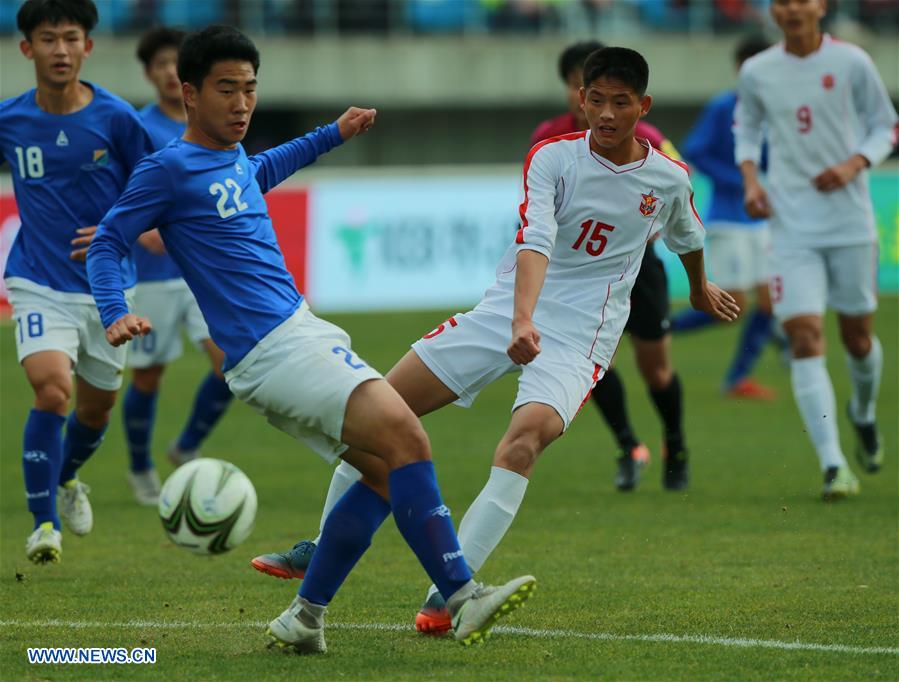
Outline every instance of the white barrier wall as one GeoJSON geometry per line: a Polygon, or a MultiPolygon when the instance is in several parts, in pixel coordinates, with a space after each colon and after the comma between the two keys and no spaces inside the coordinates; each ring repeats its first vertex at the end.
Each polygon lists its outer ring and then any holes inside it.
{"type": "Polygon", "coordinates": [[[398,178],[315,181],[310,188],[310,235],[307,282],[312,305],[324,311],[432,308],[475,304],[494,279],[496,263],[516,236],[520,181],[512,174],[507,177],[456,178],[398,178]]]}

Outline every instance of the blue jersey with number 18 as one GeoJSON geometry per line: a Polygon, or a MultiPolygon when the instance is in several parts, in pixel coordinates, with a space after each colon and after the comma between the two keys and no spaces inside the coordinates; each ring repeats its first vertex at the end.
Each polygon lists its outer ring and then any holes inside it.
{"type": "MultiPolygon", "coordinates": [[[[90,292],[85,265],[69,258],[77,228],[96,226],[122,192],[132,171],[142,157],[153,151],[151,141],[132,106],[99,86],[85,83],[93,90],[93,100],[81,110],[63,115],[48,114],[36,104],[36,89],[0,102],[0,155],[11,167],[16,200],[22,224],[8,258],[5,277],[90,299],[90,292]]],[[[134,284],[134,267],[126,256],[119,264],[126,287],[134,284]]]]}
{"type": "Polygon", "coordinates": [[[178,138],[140,163],[119,200],[102,221],[87,258],[90,284],[105,327],[128,313],[116,264],[148,224],[158,226],[166,247],[197,300],[213,340],[226,354],[225,369],[233,367],[265,336],[294,313],[302,301],[279,248],[263,194],[298,170],[342,142],[336,123],[249,158],[241,145],[225,150],[213,150],[178,138]]]}

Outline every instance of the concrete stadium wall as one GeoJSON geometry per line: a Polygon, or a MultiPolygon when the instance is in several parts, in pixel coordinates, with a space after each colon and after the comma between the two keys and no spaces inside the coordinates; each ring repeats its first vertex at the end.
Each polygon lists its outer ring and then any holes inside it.
{"type": "MultiPolygon", "coordinates": [[[[383,107],[428,109],[551,105],[558,101],[560,87],[556,73],[556,56],[570,39],[564,38],[482,37],[384,38],[265,38],[258,41],[262,55],[260,93],[263,106],[299,108],[340,107],[353,100],[383,107]]],[[[698,104],[716,92],[732,85],[734,76],[731,53],[736,39],[699,36],[649,36],[624,38],[623,44],[643,51],[652,69],[651,90],[658,100],[673,105],[698,104]]],[[[134,56],[135,39],[100,36],[83,74],[136,104],[148,101],[153,95],[134,56]]],[[[0,98],[10,97],[33,86],[33,74],[24,61],[15,38],[0,39],[0,98]]],[[[861,45],[870,52],[894,98],[899,97],[899,46],[894,36],[866,39],[861,45]]]]}

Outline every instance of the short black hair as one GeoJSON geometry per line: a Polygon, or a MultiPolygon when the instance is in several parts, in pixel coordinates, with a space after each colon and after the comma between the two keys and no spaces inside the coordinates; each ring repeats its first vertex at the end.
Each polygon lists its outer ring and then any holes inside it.
{"type": "Polygon", "coordinates": [[[170,47],[179,48],[181,45],[186,35],[185,31],[178,28],[159,26],[150,29],[143,34],[140,39],[136,51],[137,58],[142,62],[145,69],[149,68],[151,62],[158,52],[162,49],[170,47]]]}
{"type": "Polygon", "coordinates": [[[594,52],[605,47],[602,43],[596,40],[591,40],[570,44],[561,54],[558,61],[558,69],[561,80],[567,81],[570,75],[575,71],[580,72],[583,68],[588,56],[594,52]]]}
{"type": "Polygon", "coordinates": [[[737,44],[734,53],[734,58],[737,64],[740,64],[753,56],[769,48],[771,44],[763,35],[758,34],[745,37],[737,44]]]}
{"type": "Polygon", "coordinates": [[[248,61],[252,64],[254,72],[258,73],[260,62],[259,53],[253,42],[237,28],[225,25],[210,25],[205,28],[187,35],[184,40],[179,51],[177,70],[179,78],[182,82],[189,82],[198,88],[202,88],[202,83],[216,62],[228,60],[248,61]]]}
{"type": "Polygon", "coordinates": [[[48,23],[53,26],[66,22],[71,22],[82,27],[86,35],[90,33],[98,22],[98,14],[96,6],[92,0],[27,0],[20,8],[17,14],[17,24],[18,28],[29,42],[33,31],[41,24],[48,23]]]}
{"type": "Polygon", "coordinates": [[[612,78],[625,84],[630,87],[641,97],[645,94],[648,86],[649,70],[647,62],[639,52],[631,49],[619,47],[606,47],[594,52],[588,57],[584,67],[584,84],[585,88],[599,78],[604,77],[612,78]]]}

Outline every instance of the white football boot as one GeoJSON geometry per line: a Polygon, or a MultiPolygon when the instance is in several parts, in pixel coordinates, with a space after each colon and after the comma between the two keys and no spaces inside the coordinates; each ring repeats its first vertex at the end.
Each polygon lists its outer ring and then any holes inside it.
{"type": "Polygon", "coordinates": [[[87,495],[90,491],[90,487],[75,478],[74,480],[58,487],[58,509],[59,515],[71,532],[80,536],[86,535],[92,530],[93,522],[92,509],[87,495]]]}
{"type": "Polygon", "coordinates": [[[26,540],[26,554],[29,560],[37,564],[50,563],[58,563],[61,558],[61,532],[53,528],[52,522],[45,522],[33,531],[26,540]]]}
{"type": "Polygon", "coordinates": [[[302,598],[297,596],[283,613],[270,623],[266,633],[272,638],[268,648],[292,649],[298,654],[325,653],[327,649],[323,629],[326,607],[313,604],[302,598]]]}
{"type": "Polygon", "coordinates": [[[520,608],[530,597],[536,589],[536,579],[529,575],[514,579],[501,586],[485,586],[478,583],[467,597],[454,595],[449,599],[447,606],[451,613],[455,639],[465,645],[482,642],[490,636],[492,629],[499,619],[520,608]]]}
{"type": "Polygon", "coordinates": [[[179,448],[177,441],[173,441],[168,448],[167,455],[170,461],[176,468],[199,457],[200,453],[199,448],[192,450],[183,450],[179,448]]]}
{"type": "Polygon", "coordinates": [[[141,472],[128,471],[127,479],[136,500],[139,505],[146,506],[157,506],[161,488],[159,476],[154,467],[141,472]]]}

